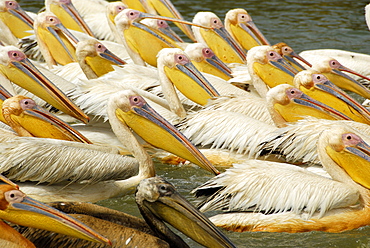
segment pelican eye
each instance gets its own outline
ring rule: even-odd
[[[172,195],[173,191],[174,191],[172,187],[171,186],[171,185],[164,184],[160,184],[158,187],[158,190],[161,196],[168,196]]]
[[[36,103],[31,99],[22,99],[21,101],[20,99],[20,104],[23,110],[24,109],[31,109],[35,107],[36,105]]]
[[[166,22],[162,20],[158,20],[157,23],[158,27],[163,28],[169,27],[168,26]]]
[[[346,146],[356,146],[361,143],[364,143],[364,141],[357,135],[353,133],[344,133],[346,134],[342,134],[343,145],[344,144]]]
[[[140,107],[144,106],[146,102],[145,101],[141,96],[131,96],[129,99],[131,105],[133,106]]]
[[[22,192],[18,190],[11,190],[4,193],[5,199],[8,203],[18,203],[22,202],[25,196],[26,195]]]
[[[18,6],[17,2],[13,1],[6,1],[5,4],[6,2],[6,7],[10,9],[16,9]]]
[[[189,60],[185,55],[181,54],[175,54],[175,62],[181,64],[181,65],[185,65],[185,64],[190,62]]]
[[[340,67],[340,63],[336,60],[331,60],[330,62],[329,60],[329,65],[333,68],[339,68]]]

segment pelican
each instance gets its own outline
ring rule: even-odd
[[[127,63],[118,57],[107,49],[102,43],[94,39],[88,39],[90,40],[80,41],[77,45],[76,50],[76,54],[78,62],[82,70],[85,74],[88,79],[97,78],[109,72],[114,70],[113,65],[123,65]]]
[[[355,121],[361,122],[369,125],[370,116],[370,112],[364,107],[354,99],[328,80],[323,74],[320,74],[315,71],[310,69],[299,72],[295,77],[294,82],[295,86],[301,90],[306,94],[341,112]]]
[[[148,0],[148,4],[161,16],[168,17],[181,20],[185,20],[170,0],[159,0],[161,1],[155,0]],[[191,30],[188,26],[183,23],[179,22],[175,22],[175,25],[190,39],[194,42],[196,42],[196,38]]]
[[[110,97],[108,108],[109,121],[113,131],[139,163],[139,171],[137,175],[137,164],[128,158],[128,162],[109,165],[104,163],[110,158],[109,154],[104,155],[104,159],[99,161],[105,166],[122,167],[111,170],[107,175],[101,176],[99,171],[83,171],[81,164],[91,160],[84,157],[92,154],[81,148],[87,146],[72,146],[63,148],[67,154],[72,148],[73,155],[54,154],[51,163],[47,165],[43,162],[46,167],[42,175],[33,173],[27,164],[42,159],[30,149],[23,149],[28,144],[26,139],[20,140],[21,148],[17,141],[3,143],[7,147],[1,155],[6,161],[2,166],[3,171],[8,170],[8,176],[18,177],[22,181],[29,180],[43,182],[52,180],[60,184],[50,185],[35,185],[28,183],[22,183],[23,190],[29,194],[43,201],[53,201],[57,200],[68,201],[96,201],[128,193],[132,191],[142,179],[155,175],[155,170],[150,156],[139,143],[131,131],[129,127],[148,143],[166,150],[194,163],[206,169],[215,174],[219,173],[201,153],[174,127],[157,114],[139,95],[132,91],[121,91]],[[43,154],[49,149],[53,154],[57,147],[62,147],[67,144],[60,142],[56,143],[41,138],[39,144],[46,143],[48,147],[35,148]],[[22,152],[23,160],[18,166],[15,158],[6,156],[13,144],[12,153]],[[114,175],[117,170],[122,174],[118,177],[126,180],[101,181]],[[62,184],[63,180],[57,178],[61,173],[62,179],[67,178],[66,169],[73,183]],[[70,163],[80,163],[80,169],[66,166]],[[63,163],[63,157],[68,159],[72,155],[74,161],[66,161],[62,167],[58,163]],[[90,178],[87,184],[79,181],[82,177]],[[29,140],[34,148],[34,140]],[[79,194],[84,188],[85,194]],[[95,167],[89,166],[90,170]]]
[[[307,116],[313,116],[319,118],[333,120],[351,120],[350,118],[339,111],[326,105],[321,102],[314,99],[308,96],[298,89],[288,84],[281,84],[269,90],[266,96],[266,100],[268,105],[268,109],[275,123],[279,127],[284,126],[286,122],[294,122]]]
[[[277,53],[273,47],[267,46],[257,46],[252,48],[248,51],[247,58],[247,63],[248,71],[252,81],[254,87],[261,97],[265,97],[268,89],[280,84],[284,83],[293,85],[293,79],[295,75],[298,71],[288,63]]]
[[[223,62],[228,63],[239,63],[244,64],[246,61],[246,56],[245,52],[241,46],[236,42],[226,30],[220,19],[212,12],[198,12],[193,19],[193,23],[195,23],[209,28],[211,29],[203,29],[192,25],[193,32],[195,36],[197,41],[206,45],[210,47],[212,50]]]
[[[216,90],[198,70],[194,66],[189,59],[181,49],[173,48],[165,48],[160,51],[158,55],[158,72],[164,95],[170,105],[171,110],[181,117],[185,117],[186,113],[176,93],[173,84],[189,99],[201,105],[206,105],[208,100],[213,97],[219,96],[219,94]]]
[[[38,96],[56,108],[73,117],[87,124],[89,117],[75,104],[59,89],[35,67],[26,56],[26,55],[17,48],[13,46],[7,46],[5,47],[0,47],[0,72],[11,81],[30,92]]]
[[[370,98],[370,90],[368,89],[360,83],[355,80],[341,71],[347,72],[370,81],[370,79],[344,66],[336,60],[330,57],[326,57],[318,61],[312,65],[312,69],[317,71],[325,76],[332,82],[342,89],[350,91],[355,93],[365,98]]]
[[[116,25],[117,31],[121,34],[122,42],[125,46],[130,56],[135,63],[141,65],[145,65],[145,62],[152,66],[156,66],[156,54],[163,48],[170,48],[179,47],[175,41],[167,36],[163,36],[157,31],[139,22],[141,20],[145,18],[157,19],[162,20],[183,23],[190,25],[195,25],[199,27],[206,28],[200,25],[185,21],[167,17],[151,15],[130,9],[125,9],[116,16],[114,21]]]
[[[68,31],[57,17],[51,12],[46,11],[38,14],[35,20],[34,25],[34,29],[37,41],[40,51],[45,59],[46,62],[50,69],[54,65],[58,64],[65,65],[69,63],[77,61],[75,53],[75,47],[78,42],[78,39]]]
[[[50,138],[73,141],[91,144],[89,140],[69,125],[55,116],[39,107],[31,98],[20,95],[16,95],[5,99],[2,104],[2,114],[3,122],[11,127],[19,136],[26,137],[31,137]]]
[[[145,221],[136,217],[126,214],[122,212],[87,203],[73,202],[51,203],[50,205],[72,215],[77,217],[86,224],[88,223],[101,233],[108,237],[112,242],[113,247],[123,247],[127,245],[141,247],[188,247],[188,245],[178,236],[171,231],[163,222],[166,222],[197,242],[207,247],[235,247],[227,237],[221,232],[201,213],[176,191],[173,185],[159,177],[152,177],[141,181],[137,189],[136,196],[136,201]],[[29,229],[22,233],[37,245],[36,242],[47,243],[52,246],[58,243],[66,247],[96,247],[96,244],[90,242],[64,236],[52,234],[44,235],[47,233],[37,230]]]
[[[110,240],[102,236],[81,222],[58,210],[35,200],[21,191],[18,186],[0,174],[1,185],[0,183],[1,193],[0,199],[1,203],[0,218],[2,219],[19,225],[46,230],[84,239],[109,245],[111,245]],[[8,247],[35,247],[31,242],[13,229],[3,221],[0,221],[0,228],[2,232],[0,244],[5,245]]]
[[[296,53],[292,48],[285,43],[283,41],[272,46],[275,50],[277,52],[293,66],[297,71],[305,70],[306,68],[297,61],[294,59],[297,59],[304,63],[306,66],[311,67],[312,65],[306,60],[301,56]]]
[[[229,212],[211,217],[211,221],[216,225],[232,231],[302,232],[313,231],[340,232],[355,229],[369,224],[369,184],[367,166],[369,162],[369,146],[362,138],[363,134],[357,132],[348,126],[344,125],[332,125],[330,129],[322,132],[317,144],[317,151],[324,168],[333,179],[330,179],[308,172],[301,168],[287,164],[269,163],[265,161],[254,160],[249,163],[237,165],[194,190],[196,196],[205,198],[199,205],[202,211],[219,209]]]
[[[226,29],[231,35],[245,50],[249,50],[255,46],[266,45],[270,46],[270,44],[254,23],[251,17],[246,10],[242,9],[232,9],[227,12],[225,17],[224,24]]]
[[[209,47],[202,43],[194,43],[187,46],[184,51],[189,57],[196,68],[201,72],[211,74],[219,77],[227,81],[233,77],[231,69],[216,56],[213,51]]]
[[[95,37],[93,33],[74,6],[71,0],[45,0],[45,3],[46,11],[51,12],[57,16],[58,18],[63,24],[67,29],[71,29],[77,31],[83,32],[93,37]]]
[[[2,32],[2,36],[6,36],[1,39],[9,45],[17,45],[19,39],[32,34],[29,31],[33,30],[33,20],[20,6],[17,1],[13,1],[1,0],[0,3],[0,19]]]

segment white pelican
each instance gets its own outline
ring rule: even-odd
[[[182,16],[170,0],[147,0],[148,4],[161,16],[168,17],[181,20],[184,20]],[[183,23],[179,22],[175,22],[175,25],[190,39],[194,42],[196,42],[196,38],[192,31],[188,26]]]
[[[161,178],[157,177],[153,177],[141,181],[137,189],[136,196],[136,201],[145,220],[129,215],[119,211],[92,204],[79,202],[61,202],[51,203],[50,205],[77,218],[111,240],[113,247],[125,247],[127,244],[136,247],[188,247],[184,241],[167,227],[164,222],[166,222],[197,242],[207,247],[235,247],[228,238],[201,213],[176,191],[173,185]],[[65,247],[96,247],[94,243],[86,241],[68,237],[64,235],[57,235],[38,230],[27,228],[27,230],[22,230],[22,234],[37,245],[42,243],[54,246],[61,243]]]
[[[16,1],[10,0],[0,0],[0,25],[2,33],[0,36],[2,41],[3,41],[8,45],[18,45],[18,39],[24,38],[26,36],[30,36],[31,34],[29,31],[33,30],[33,20],[20,6]]]
[[[273,87],[277,85],[285,83],[293,85],[293,79],[295,75],[298,71],[288,63],[277,53],[273,47],[267,46],[257,46],[252,48],[248,51],[247,58],[247,65],[249,74],[254,87],[261,97],[265,97],[268,89]]]
[[[31,137],[50,138],[73,141],[91,144],[89,140],[69,125],[55,116],[39,107],[31,98],[20,95],[9,97],[1,103],[1,116],[0,120],[11,127],[19,136],[26,137]]]
[[[334,59],[329,57],[325,57],[312,63],[313,64],[311,68],[326,76],[331,82],[335,84],[342,89],[350,91],[355,93],[365,98],[370,98],[370,90],[360,83],[355,80],[351,77],[343,73],[342,71],[347,72],[370,81],[370,79],[354,71],[349,68],[344,66],[338,61]]]
[[[210,12],[198,12],[193,19],[193,23],[195,23],[209,28],[211,29],[203,29],[192,25],[193,32],[195,36],[197,41],[206,45],[225,63],[240,63],[242,64],[246,62],[246,55],[244,50],[231,36],[227,31],[223,25],[221,21],[214,13]]]
[[[294,86],[287,84],[281,84],[276,86],[269,90],[266,96],[267,106],[274,121],[277,126],[280,127],[285,126],[286,122],[295,122],[307,116],[311,116],[322,119],[337,120],[351,120],[349,117],[339,111],[324,104],[320,101],[314,99],[305,94]]]
[[[0,200],[1,204],[0,217],[1,218],[0,225],[1,235],[0,242],[1,246],[6,245],[6,247],[19,247],[30,248],[35,247],[32,243],[5,223],[4,220],[20,225],[25,226],[42,229],[92,241],[101,243],[111,245],[110,240],[102,236],[81,222],[58,210],[31,198],[21,191],[18,186],[0,174],[0,185],[1,191]]]
[[[112,170],[106,175],[100,175],[100,169],[94,172],[93,165],[89,165],[89,172],[78,166],[87,162],[85,156],[91,156],[92,153],[82,149],[77,146],[65,146],[68,142],[59,142],[55,145],[50,141],[41,138],[37,144],[48,143],[48,150],[43,147],[35,147],[36,143],[32,143],[30,149],[24,149],[18,146],[28,146],[27,139],[17,140],[4,143],[5,149],[1,155],[5,161],[2,165],[2,171],[8,170],[7,175],[16,177],[20,180],[49,181],[47,177],[56,182],[61,182],[61,179],[56,179],[59,173],[65,178],[66,172],[73,182],[81,182],[79,178],[90,177],[90,183],[85,184],[73,183],[49,185],[34,185],[27,183],[22,184],[23,190],[29,194],[44,201],[60,200],[67,201],[96,201],[132,192],[138,183],[144,178],[155,176],[155,171],[151,157],[138,142],[129,127],[150,144],[162,148],[196,164],[216,174],[219,173],[201,153],[179,132],[149,107],[142,97],[131,91],[123,91],[111,96],[108,106],[108,115],[113,130],[119,139],[139,162],[139,173],[135,175],[138,166],[129,159],[129,163],[108,164],[107,159],[113,157],[108,154],[104,155],[103,162],[100,158],[100,166],[95,162],[95,169],[104,164],[104,167],[108,166],[117,167],[122,175],[118,176],[127,180],[102,181],[116,173],[117,168]],[[45,167],[42,176],[38,173],[34,174],[29,166],[32,160],[41,160]],[[49,164],[33,151],[32,146],[40,152],[45,154],[49,149],[54,154]],[[22,153],[23,160],[21,164],[17,164],[17,153]],[[55,154],[58,146],[64,149],[59,154]],[[77,163],[81,163],[76,167],[72,168]],[[8,152],[15,154],[8,156]],[[11,163],[13,168],[8,168]],[[79,193],[84,189],[84,194]],[[101,151],[98,155],[103,156]],[[73,155],[67,153],[72,151]]]
[[[219,77],[227,81],[233,77],[231,74],[232,73],[231,69],[216,56],[212,50],[206,45],[202,43],[194,43],[187,46],[184,51],[189,57],[196,68],[201,72],[211,74]]]
[[[73,4],[71,0],[45,0],[45,4],[46,10],[47,12],[51,12],[57,16],[58,18],[63,24],[67,29],[71,29],[77,31],[83,32],[93,37],[94,37],[94,34],[76,9]]]
[[[224,213],[210,218],[215,225],[234,231],[300,232],[315,231],[340,232],[357,228],[370,224],[369,213],[369,182],[368,171],[370,149],[369,145],[360,137],[364,136],[345,125],[332,125],[330,129],[321,133],[317,146],[319,156],[325,169],[333,179],[330,179],[308,172],[301,168],[291,165],[254,160],[249,163],[236,165],[193,191],[197,196],[206,198],[199,204],[201,211],[214,210],[222,210],[230,213]]]
[[[224,24],[226,29],[231,35],[246,51],[250,50],[254,46],[266,45],[270,46],[270,44],[254,23],[251,17],[246,10],[242,9],[232,9],[227,12],[225,17]]]
[[[370,124],[370,112],[364,107],[354,99],[342,90],[327,79],[323,74],[319,74],[318,72],[311,69],[307,69],[298,73],[294,79],[294,85],[303,92],[313,98],[320,101],[329,106],[341,112],[355,121],[361,122],[366,124]]]
[[[81,41],[77,43],[76,52],[77,60],[82,70],[85,74],[88,79],[97,78],[109,72],[114,70],[113,65],[123,65],[127,63],[118,57],[110,51],[100,42],[94,39],[87,40]]]
[[[296,60],[294,59],[297,59],[305,64],[306,66],[311,67],[312,65],[306,60],[301,56],[296,53],[292,48],[285,43],[283,41],[272,46],[275,50],[277,52],[285,59],[294,67],[299,71],[307,69]]]
[[[34,25],[34,30],[39,48],[49,68],[52,68],[52,65],[56,65],[57,63],[63,65],[73,62],[77,61],[75,53],[75,47],[78,42],[78,39],[68,31],[57,17],[51,12],[46,11],[38,14],[35,20]]]
[[[175,19],[167,17],[150,15],[131,9],[125,9],[116,16],[114,21],[116,25],[117,30],[121,36],[122,42],[125,46],[127,51],[132,59],[137,64],[142,65],[146,64],[144,62],[148,63],[149,65],[156,66],[156,54],[163,48],[172,48],[176,47],[179,48],[179,45],[171,38],[166,35],[161,35],[161,33],[140,22],[141,19],[148,18],[169,21],[207,28],[203,26],[182,20]]]
[[[17,48],[13,46],[7,46],[5,47],[0,47],[0,72],[11,81],[16,84],[41,98],[56,108],[85,123],[88,123],[89,117],[75,104],[57,87],[34,66],[26,56],[26,55]]]

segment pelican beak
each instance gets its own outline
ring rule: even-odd
[[[370,119],[370,112],[364,107],[350,96],[331,82],[329,80],[325,80],[327,81],[320,83],[316,83],[315,86],[316,87],[322,91],[325,92],[329,93],[330,95],[325,94],[324,100],[327,97],[334,97],[344,102],[349,106],[354,109],[355,111],[350,110],[351,114],[357,115],[355,113],[355,112],[356,111],[365,119],[365,123],[369,125]],[[356,121],[363,122],[362,119],[356,120],[358,119],[350,118]],[[320,98],[322,97],[318,98],[315,97],[315,99],[322,99]],[[338,106],[338,110],[339,108],[341,106]],[[315,74],[312,76],[315,77]],[[340,111],[343,112],[344,114],[344,111]]]
[[[182,16],[171,2],[167,0],[149,0],[150,5],[158,12],[160,16],[175,18],[173,19],[183,20]],[[180,22],[175,22],[175,25],[194,42],[196,42],[195,36],[194,35],[190,28],[184,23]]]
[[[242,46],[244,49],[249,50],[253,47],[263,45],[269,45],[270,47],[270,44],[254,23],[252,20],[251,20],[244,23],[239,23],[236,25],[230,25],[231,29],[234,34],[234,36]]]
[[[197,209],[193,206],[183,197],[177,192],[173,185],[160,178],[156,177],[142,180],[138,187],[136,194],[136,200],[140,210],[143,214],[144,218],[146,217],[145,213],[151,212],[153,217],[168,223],[198,243],[206,247],[235,247],[229,239],[206,217]],[[148,187],[157,188],[151,191],[147,189]],[[140,197],[143,195],[148,195],[149,197]],[[141,192],[145,190],[149,192]],[[149,196],[151,192],[153,196]]]
[[[298,70],[301,71],[306,69],[299,63],[293,58],[295,58],[301,61],[310,67],[312,66],[309,62],[299,55],[293,51],[288,55],[284,55],[283,58],[287,60],[290,64]]]
[[[111,65],[125,65],[126,63],[125,61],[118,57],[107,49],[103,50],[105,51],[97,52],[98,56],[88,56],[85,58],[86,62],[92,69],[96,74],[99,77],[109,72],[114,70],[113,66]]]
[[[107,49],[103,50],[105,51],[99,53],[99,56],[111,62],[112,64],[117,65],[123,65],[128,64],[125,61],[118,57],[110,51]]]
[[[159,30],[161,32],[165,35],[167,36],[176,42],[184,43],[182,42],[184,42],[171,28],[165,21],[162,22],[164,23],[163,27],[160,27]]]
[[[286,90],[286,94],[290,101],[288,104],[284,105],[277,103],[274,104],[274,107],[287,122],[292,122],[296,121],[300,119],[304,116],[311,116],[322,119],[338,120],[351,120],[349,117],[338,111],[312,98],[305,94],[301,91],[295,88],[289,88]]]
[[[345,133],[341,135],[341,145],[335,145],[330,144],[326,147],[326,151],[331,158],[341,167],[345,170],[348,175],[356,182],[362,185],[368,189],[370,189],[369,176],[370,178],[370,146],[357,135],[353,133]]]
[[[242,64],[246,62],[246,54],[244,50],[231,36],[223,26],[218,28],[213,28],[213,32],[206,30],[201,30],[201,34],[206,41],[209,46],[222,61],[226,63],[242,63]],[[230,61],[217,54],[235,54],[236,56],[233,61]],[[224,48],[222,52],[218,48],[219,46]]]
[[[11,31],[15,37],[20,38],[31,35],[29,31],[33,30],[33,20],[19,5],[16,1],[6,1],[5,3],[7,11],[1,12],[0,13],[0,17],[1,21],[3,21],[6,26],[8,26]]]
[[[253,68],[256,74],[271,88],[281,84],[288,84],[293,85],[293,80],[295,75],[299,72],[293,67],[278,54],[274,51],[268,51],[267,54],[267,62],[263,64],[256,62],[253,64]]]
[[[73,61],[78,61],[76,60],[75,51],[75,47],[78,42],[78,39],[71,34],[65,27],[62,23],[58,23],[60,24],[57,24],[53,27],[47,27],[47,29],[57,41],[63,48],[63,51],[67,52],[69,57]]]
[[[331,72],[333,73],[323,73],[328,79],[339,87],[343,89],[348,90],[357,94],[365,98],[370,98],[370,91],[364,86],[351,77],[340,71],[345,71],[361,77],[361,74],[359,74],[343,66],[342,66],[337,69],[332,69]],[[369,79],[363,76],[362,76],[363,78],[367,79]]]
[[[59,1],[60,5],[55,4],[51,4],[50,7],[50,11],[54,13],[61,21],[65,26],[66,28],[86,33],[91,36],[94,37],[94,36],[91,30],[83,19],[78,12],[70,0],[66,0],[68,1]]]
[[[33,100],[27,97],[18,95],[13,97],[9,98],[3,102],[2,109],[3,114],[5,119],[11,118],[11,121],[6,121],[9,123],[13,123],[13,122],[27,130],[33,137],[49,138],[73,141],[91,144],[89,140],[76,130],[66,123],[55,116],[39,107]],[[14,107],[22,111],[13,111],[13,113],[7,113],[13,107]]]
[[[158,114],[154,109],[149,106],[141,96],[135,95],[129,98],[131,109],[126,112],[120,108],[116,109],[116,116],[147,142],[152,145],[172,153],[189,161],[215,174],[219,174],[219,172],[191,142],[171,124]]]
[[[37,201],[27,196],[19,190],[19,187],[1,175],[0,181],[1,179],[0,189],[3,204],[1,204],[0,213],[0,218],[13,223],[21,225],[50,231],[72,236],[92,241],[111,245],[110,241],[82,223],[64,213],[57,210],[47,205]]]
[[[233,77],[231,74],[232,72],[230,68],[224,63],[215,55],[214,55],[211,57],[206,59],[205,61],[211,66],[215,68],[219,71],[222,76],[221,77],[221,78],[225,78],[223,79],[228,80]],[[226,79],[225,77],[226,75]]]
[[[182,55],[182,58],[186,61],[181,61],[181,63],[176,64],[176,66],[172,68],[165,66],[164,70],[167,76],[170,80],[176,87],[180,91],[188,98],[193,101],[203,106],[207,104],[209,99],[220,95],[214,88],[207,80],[196,68],[189,60]]]
[[[9,57],[13,58],[8,66],[0,65],[0,70],[8,79],[17,84],[21,87],[31,92],[44,100],[56,108],[80,120],[86,124],[90,118],[76,105],[60,90],[48,79],[32,64],[24,54],[19,51],[15,50],[16,51],[9,51],[8,53]]]

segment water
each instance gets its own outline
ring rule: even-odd
[[[364,17],[364,8],[368,1],[361,1],[345,0],[341,1],[319,0],[308,1],[302,0],[272,0],[268,1],[254,0],[245,1],[229,0],[225,1],[207,0],[172,0],[174,4],[186,20],[191,20],[197,11],[212,11],[222,19],[228,10],[234,8],[245,8],[261,31],[271,43],[285,42],[297,52],[310,49],[329,48],[340,49],[363,53],[370,53],[367,46],[370,40],[370,32],[366,25]],[[226,232],[227,236],[239,247],[366,247],[370,247],[370,226],[338,234],[318,232],[312,232],[300,234],[274,233],[236,233]],[[191,167],[176,167],[157,163],[156,166],[158,175],[162,176],[175,185],[181,194],[193,202],[193,199],[189,192],[210,178],[210,174],[200,169]],[[99,202],[99,204],[138,216],[140,215],[135,204],[132,195],[121,198],[111,199]],[[20,5],[26,10],[36,12],[42,7],[43,1],[37,0],[19,0]],[[188,238],[187,241],[191,247],[200,247]]]

